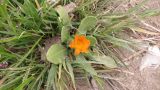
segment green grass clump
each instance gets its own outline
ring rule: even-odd
[[[83,76],[87,78],[91,77],[96,80],[98,85],[102,88],[102,78],[98,72],[105,70],[111,70],[120,66],[123,65],[121,61],[114,53],[110,47],[119,47],[126,48],[132,50],[129,46],[133,44],[128,39],[124,40],[118,37],[116,34],[124,30],[135,26],[135,20],[129,16],[133,13],[141,6],[139,6],[129,9],[128,12],[122,13],[116,14],[118,13],[111,12],[100,14],[99,13],[103,11],[104,6],[111,2],[103,0],[82,0],[82,2],[69,0],[60,0],[52,4],[48,4],[45,0],[3,0],[0,4],[0,64],[7,62],[8,66],[4,67],[0,67],[0,81],[3,83],[0,83],[0,90],[42,90],[40,89],[49,90],[67,90],[76,89],[75,77]],[[75,56],[73,50],[69,48],[69,44],[73,38],[74,38],[75,34],[84,35],[91,43],[89,53],[82,53],[79,55]],[[77,6],[73,12],[68,13],[63,6],[71,2],[76,2]],[[150,13],[146,11],[145,13],[141,13],[142,17],[150,15]],[[102,6],[98,6],[103,2],[104,2]],[[98,7],[93,7],[96,3]],[[75,16],[71,18],[72,14]],[[94,8],[96,10],[91,10]]]

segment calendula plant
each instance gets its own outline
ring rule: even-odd
[[[76,89],[76,84],[75,77],[85,77],[88,81],[88,77],[95,79],[95,80],[100,88],[103,89],[103,78],[100,74],[99,71],[111,70],[124,64],[119,59],[114,53],[110,47],[119,47],[126,48],[132,51],[131,47],[129,46],[133,43],[128,40],[123,40],[116,36],[118,33],[127,28],[133,28],[134,24],[134,19],[129,17],[132,12],[137,10],[137,8],[130,9],[128,13],[118,15],[113,13],[106,13],[98,14],[104,6],[97,8],[94,12],[92,5],[94,4],[98,4],[103,2],[108,3],[104,1],[94,0],[89,0],[78,2],[78,5],[73,12],[69,12],[62,6],[71,2],[71,0],[58,0],[61,1],[53,5],[48,4],[45,0],[3,0],[0,4],[0,90],[67,90]]]

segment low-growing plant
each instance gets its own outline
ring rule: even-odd
[[[75,1],[79,5],[71,12],[67,12],[63,5],[65,5],[71,2],[71,0],[62,0],[54,4],[50,4],[45,0],[24,0],[20,1],[16,0],[3,0],[0,4],[0,90],[67,90],[76,89],[76,84],[75,77],[79,77],[82,76],[86,78],[90,77],[94,79],[98,83],[99,87],[103,89],[103,77],[101,77],[99,72],[106,70],[110,71],[114,69],[124,65],[114,53],[112,50],[112,47],[121,47],[133,51],[130,47],[133,43],[127,39],[125,40],[118,37],[116,34],[126,29],[133,28],[135,29],[135,20],[130,17],[131,13],[136,11],[137,7],[132,8],[128,10],[128,12],[119,14],[111,12],[99,14],[102,7],[97,7],[93,12],[93,4],[98,4],[103,2],[108,3],[103,0],[85,0],[81,2]],[[145,14],[150,12],[145,12],[142,17],[147,15]],[[1,66],[6,65],[3,67]]]

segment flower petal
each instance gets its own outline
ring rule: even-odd
[[[87,53],[90,45],[90,41],[88,39],[87,40],[85,36],[81,35],[75,35],[75,37],[73,41],[71,41],[69,47],[75,49],[75,55],[77,55],[81,53],[82,52],[83,53]]]
[[[74,53],[75,55],[79,55],[80,54],[80,50],[78,49],[76,49]]]

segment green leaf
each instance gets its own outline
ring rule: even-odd
[[[129,45],[133,44],[129,41],[118,38],[108,35],[104,36],[106,37],[106,42],[108,42],[112,43],[112,44],[117,46],[122,47],[133,52],[135,51],[129,46]]]
[[[80,55],[75,58],[78,60],[76,60],[80,67],[86,71],[87,72],[91,74],[92,75],[93,75],[97,76],[97,72],[95,70],[91,65],[92,64],[87,63],[89,62],[84,58],[85,57]]]
[[[61,40],[62,42],[66,42],[69,38],[70,37],[70,33],[69,32],[70,28],[66,26],[64,26],[62,27],[61,36]]]
[[[100,89],[101,90],[105,90],[105,80],[102,78],[95,76],[93,78],[96,82],[96,83]]]
[[[71,25],[71,21],[69,17],[68,12],[67,13],[63,6],[58,6],[56,9],[56,10],[58,13],[60,17],[60,19],[64,26],[70,26]]]
[[[139,32],[146,34],[154,35],[158,35],[160,33],[153,32],[142,28],[136,27],[129,27],[131,30]]]
[[[97,20],[97,18],[93,16],[90,16],[86,17],[82,20],[80,25],[78,29],[79,33],[82,34],[86,34],[87,31],[89,31],[96,26]]]
[[[128,9],[127,13],[132,14],[140,9],[141,9],[142,6],[146,4],[149,0],[143,0],[142,2],[133,7]]]
[[[20,9],[27,15],[32,17],[32,19],[33,17],[35,21],[39,21],[39,22],[35,22],[37,23],[41,22],[40,21],[41,19],[39,15],[38,14],[38,10],[37,12],[36,8],[33,3],[29,0],[25,0],[23,5]]]
[[[32,76],[27,79],[23,81],[25,82],[23,82],[16,88],[13,90],[23,90],[23,88],[31,82],[34,78],[33,76]]]
[[[87,36],[86,38],[92,43],[89,45],[93,46],[97,43],[97,39],[95,37],[91,36]]]
[[[66,49],[60,44],[53,44],[49,49],[46,56],[48,61],[55,64],[59,64],[62,63],[65,57],[66,53]]]
[[[46,73],[47,73],[48,68],[46,67],[45,66],[43,70],[42,70],[34,81],[36,81],[31,85],[33,86],[28,88],[32,88],[28,90],[34,90],[36,87],[37,89],[36,90],[40,90],[38,88],[40,88],[42,84],[41,81],[43,81],[43,77],[44,78]]]
[[[21,81],[21,80],[23,76],[21,75],[22,76],[17,76],[16,78],[9,82],[0,86],[0,90],[8,90],[14,86]]]
[[[62,75],[62,64],[59,64],[58,71],[58,80],[60,80]]]
[[[6,56],[8,58],[17,58],[17,56],[13,55],[13,54],[8,52],[5,48],[6,47],[0,46],[0,55]],[[0,59],[0,61],[1,61],[1,60]]]
[[[55,78],[57,74],[57,66],[54,64],[52,64],[50,71],[49,69],[48,77],[47,81],[46,90],[52,90],[54,87],[54,90],[55,90],[55,85],[54,81],[55,83]]]
[[[22,38],[29,37],[29,35],[25,35],[20,37],[19,36],[15,36],[6,38],[2,38],[0,39],[0,43],[5,43],[10,42],[14,40],[17,40]]]
[[[20,59],[18,63],[16,63],[16,67],[17,67],[29,56],[34,49],[39,43],[41,40],[43,36],[41,36],[35,43],[31,48],[32,49],[28,49],[30,50]]]
[[[73,83],[74,88],[76,88],[75,85],[75,80],[73,71],[73,67],[72,67],[70,62],[67,61],[66,64],[68,68],[70,76],[71,76],[71,79]]]
[[[113,68],[117,68],[117,65],[113,58],[112,58],[108,56],[97,56],[96,58],[95,56],[96,62],[97,60],[99,64],[102,64],[106,66],[106,67]]]

